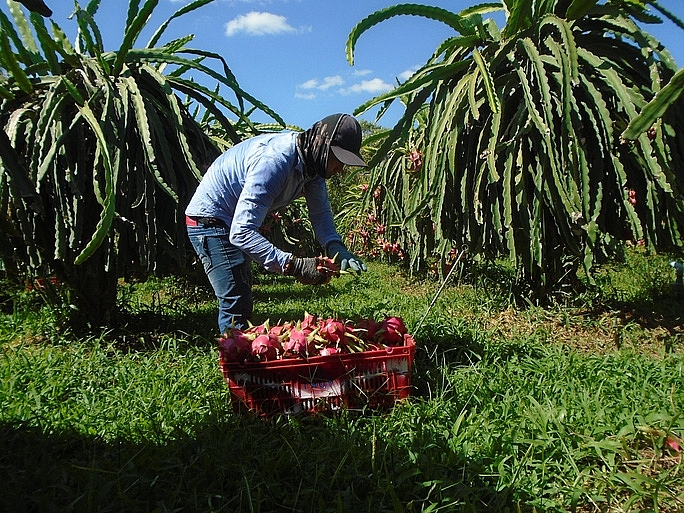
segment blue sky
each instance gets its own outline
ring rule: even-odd
[[[453,30],[440,23],[416,17],[396,17],[377,25],[361,36],[356,48],[354,66],[348,65],[345,55],[345,44],[351,29],[366,16],[378,10],[402,2],[380,0],[216,0],[211,3],[172,22],[162,42],[172,38],[192,34],[195,38],[188,47],[216,52],[224,57],[242,87],[281,115],[286,122],[306,128],[319,119],[333,112],[351,112],[372,97],[387,90],[427,60],[440,42],[454,34]],[[103,0],[95,19],[102,32],[107,50],[115,50],[122,39],[127,0]],[[668,22],[647,28],[671,51],[680,67],[684,65],[684,31]],[[150,34],[174,12],[189,2],[185,0],[161,0],[149,23],[150,32],[141,38],[140,44],[145,43]],[[53,12],[53,20],[73,36],[75,21],[67,19],[74,5],[70,0],[45,0]],[[481,2],[470,0],[414,2],[442,7],[455,12]],[[660,0],[660,4],[684,21],[684,0]],[[398,107],[380,121],[383,126],[391,126],[399,112]],[[373,122],[375,110],[361,117]],[[267,117],[257,116],[258,121],[268,121]],[[0,8],[8,12],[3,1]],[[80,5],[86,5],[88,0],[81,0]]]

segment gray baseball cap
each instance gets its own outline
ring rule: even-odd
[[[361,126],[355,118],[347,114],[343,114],[339,119],[335,128],[330,144],[330,148],[337,159],[344,164],[352,166],[365,167],[367,166],[360,153],[362,138],[362,133]]]

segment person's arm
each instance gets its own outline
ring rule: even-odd
[[[306,184],[305,193],[311,222],[318,241],[325,250],[328,257],[333,258],[335,262],[339,264],[342,271],[352,270],[358,273],[368,270],[366,265],[356,256],[350,252],[342,241],[342,237],[337,232],[335,228],[326,183],[323,178],[318,178]]]
[[[282,273],[292,255],[277,248],[261,234],[259,230],[277,194],[282,188],[287,178],[287,161],[262,157],[259,161],[254,163],[252,169],[247,173],[244,185],[236,206],[230,232],[230,242],[252,257],[252,259],[269,271]]]
[[[325,179],[318,177],[306,183],[304,194],[307,204],[310,220],[317,240],[321,245],[324,248],[333,241],[336,240],[341,242],[342,238],[337,232],[335,228],[332,211],[329,202],[329,197]]]

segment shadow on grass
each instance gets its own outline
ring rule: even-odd
[[[653,295],[646,299],[628,302],[616,300],[605,302],[606,307],[612,310],[617,311],[625,323],[635,322],[646,329],[662,328],[671,334],[681,333],[684,329],[684,295],[669,290],[665,291],[654,291]]]
[[[178,432],[172,439],[157,442],[120,440],[105,442],[70,431],[48,434],[34,428],[0,423],[0,510],[7,512],[212,511],[216,512],[277,511],[355,512],[360,511],[421,511],[431,506],[462,506],[471,511],[501,511],[512,502],[510,489],[496,490],[481,464],[444,446],[435,446],[434,440],[381,439],[366,431],[349,429],[349,422],[326,418],[303,417],[297,419],[264,421],[248,416],[228,415],[225,420],[209,419],[190,433]]]
[[[619,349],[625,344],[629,342],[631,332],[642,333],[637,339],[637,345],[634,349],[659,354],[663,351],[667,353],[681,351],[684,347],[684,296],[668,287],[664,289],[655,288],[647,294],[635,299],[627,301],[614,297],[601,301],[597,301],[582,314],[596,322],[603,318],[612,318],[612,329],[614,340],[614,349]]]

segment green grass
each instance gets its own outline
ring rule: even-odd
[[[121,286],[122,319],[115,329],[78,337],[62,329],[62,311],[45,307],[35,293],[17,293],[5,302],[0,321],[0,511],[217,511],[385,512],[420,511],[684,511],[684,473],[680,453],[670,446],[684,437],[684,356],[681,340],[683,302],[668,289],[672,278],[666,259],[633,252],[624,265],[606,268],[599,288],[569,305],[519,310],[508,305],[504,288],[482,276],[445,289],[416,335],[418,347],[413,378],[415,395],[388,412],[262,419],[233,413],[217,361],[214,300],[205,286],[175,278]],[[368,275],[342,278],[323,288],[304,287],[286,278],[257,274],[255,322],[297,320],[307,312],[348,319],[399,314],[411,329],[419,324],[440,283],[413,281],[384,264],[371,264]]]

